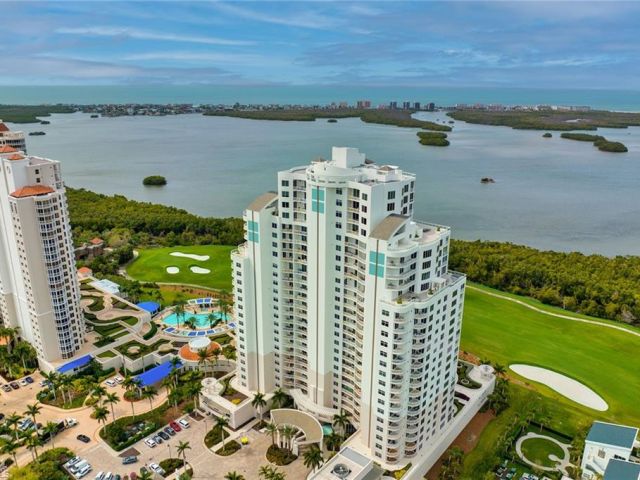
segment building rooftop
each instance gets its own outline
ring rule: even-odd
[[[373,463],[373,461],[350,447],[347,446],[323,465],[316,473],[311,475],[310,479],[325,480],[378,480],[382,478],[383,471]]]
[[[305,435],[305,439],[303,443],[312,443],[321,442],[323,438],[323,432],[322,427],[318,420],[308,413],[299,410],[282,408],[280,409],[274,409],[270,411],[272,421],[277,425],[287,425],[294,426],[301,430]]]
[[[593,423],[585,441],[632,449],[638,432],[637,428],[601,422],[597,421]]]
[[[167,361],[145,372],[134,377],[138,381],[141,388],[153,385],[158,383],[171,374],[173,368],[171,362]],[[176,365],[176,369],[182,368],[182,363],[178,362]]]
[[[47,186],[41,185],[35,185],[31,186],[25,186],[15,191],[10,195],[16,198],[22,198],[26,197],[44,195],[55,192],[53,188]]]
[[[93,358],[92,355],[86,355],[64,364],[56,369],[60,373],[64,373],[75,370],[79,368],[83,367],[90,363]]]
[[[259,196],[252,202],[251,202],[247,208],[248,210],[257,211],[261,210],[277,199],[278,195],[276,192],[270,192],[272,191],[264,193]]]
[[[8,157],[7,158],[7,159],[12,161],[21,160],[25,159],[26,157],[18,153],[16,153]]]
[[[17,152],[18,150],[8,145],[2,145],[4,146],[0,146],[0,153],[10,153]]]
[[[2,122],[0,122],[0,123],[0,132],[7,132],[11,130],[6,126],[6,124]]]
[[[608,463],[606,470],[605,469],[603,480],[640,480],[640,464],[630,462],[616,459],[611,459]]]
[[[390,214],[377,224],[371,233],[370,237],[382,240],[388,241],[394,234],[409,218],[409,217],[397,214]]]

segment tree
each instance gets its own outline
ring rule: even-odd
[[[24,415],[28,415],[31,416],[33,421],[34,425],[37,424],[36,416],[40,413],[42,407],[38,405],[38,401],[37,403],[31,405],[27,405],[27,409],[25,410]]]
[[[332,451],[337,451],[340,447],[342,443],[343,439],[342,437],[334,432],[331,433],[325,437],[325,442],[328,449]]]
[[[157,397],[158,395],[157,389],[152,386],[146,386],[142,391],[142,398],[150,400],[149,401],[150,405],[150,409],[154,408],[153,407],[153,399]]]
[[[214,313],[210,313],[207,315],[207,319],[209,323],[209,328],[212,328],[217,324],[218,320]]]
[[[267,403],[264,397],[264,394],[260,392],[257,392],[254,396],[251,402],[251,404],[255,409],[260,420],[262,421],[262,416],[263,418],[262,412]]]
[[[38,436],[34,433],[28,437],[26,442],[27,448],[31,453],[34,460],[38,458],[38,454],[37,447],[42,446],[42,442]]]
[[[234,471],[230,472],[228,472],[224,477],[225,480],[245,480],[245,477],[242,475]]]
[[[145,471],[141,471],[139,476],[138,477],[139,480],[153,480],[154,476],[149,470],[143,470]]]
[[[462,461],[465,453],[458,447],[454,446],[449,449],[442,463],[442,468],[439,475],[439,480],[457,480],[460,475],[462,467]]]
[[[304,464],[307,468],[311,468],[314,473],[317,468],[321,466],[324,460],[321,449],[315,444],[313,444],[303,453]]]
[[[15,412],[12,413],[12,414],[7,417],[5,421],[8,427],[13,427],[14,433],[14,438],[17,442],[18,438],[18,430],[17,428],[19,423],[22,417]]]
[[[342,436],[346,436],[347,427],[350,425],[349,420],[350,414],[347,412],[341,409],[338,414],[334,414],[332,423],[335,429],[339,431]]]
[[[281,408],[285,405],[288,400],[288,396],[280,387],[273,392],[272,399],[272,404],[273,408]]]
[[[115,422],[116,418],[115,416],[114,405],[119,403],[120,399],[118,395],[114,392],[110,392],[106,394],[104,402],[105,405],[110,405],[113,421]]]
[[[50,421],[48,421],[44,427],[44,432],[48,435],[51,440],[52,444],[52,448],[55,448],[55,439],[54,441],[55,436],[58,432],[58,426],[59,425],[54,422]]]
[[[187,464],[186,455],[186,451],[191,449],[191,447],[188,441],[180,441],[178,444],[177,448],[177,452],[178,456],[182,455],[184,457],[183,458],[184,469],[186,473]]]
[[[95,385],[91,390],[91,396],[95,398],[97,403],[99,403],[102,399],[107,393],[107,392],[106,388],[101,385]]]
[[[221,416],[216,418],[216,420],[215,427],[220,429],[221,431],[222,445],[223,451],[225,447],[225,438],[227,434],[226,433],[225,429],[228,425],[228,421],[226,417]]]
[[[186,311],[185,307],[187,303],[184,299],[180,298],[176,300],[176,303],[174,307],[174,312],[178,321],[178,324],[177,326],[179,329],[180,325],[180,320],[185,318]]]
[[[17,458],[16,453],[19,448],[20,448],[19,444],[15,441],[11,439],[4,441],[0,450],[4,454],[8,454],[12,456],[14,461],[14,465],[18,466]]]
[[[278,425],[273,422],[270,422],[266,424],[265,429],[265,433],[271,436],[272,445],[275,445],[275,435],[278,433],[279,429]]]
[[[59,385],[59,375],[56,371],[52,371],[48,373],[46,372],[42,372],[42,377],[50,383],[50,387],[49,387],[53,394],[55,401],[57,398],[57,389]]]
[[[211,352],[209,348],[205,347],[206,348],[202,348],[197,351],[198,359],[198,364],[200,368],[205,367],[204,369],[206,373],[206,366],[207,364],[210,360],[211,356]]]
[[[104,407],[95,405],[97,406],[94,407],[93,415],[98,422],[103,424],[104,425],[106,431],[106,423],[108,416],[108,409]]]
[[[199,406],[199,396],[202,390],[202,385],[200,381],[192,381],[187,387],[186,392],[189,396],[193,398],[194,404],[197,409]]]

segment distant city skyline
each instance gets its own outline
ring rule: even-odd
[[[3,40],[0,51],[5,64],[12,66],[0,75],[0,85],[119,85],[136,84],[317,85],[478,86],[495,87],[640,89],[639,3],[607,1],[413,2],[60,2],[3,2]]]

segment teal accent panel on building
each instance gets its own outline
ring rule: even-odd
[[[369,257],[369,274],[378,276],[382,278],[384,275],[384,268],[385,254],[373,251],[371,251]]]
[[[312,211],[318,213],[323,214],[325,211],[325,191],[317,188],[312,188]]]
[[[248,240],[255,243],[259,243],[259,227],[258,222],[254,221],[248,221],[247,223],[248,235]]]

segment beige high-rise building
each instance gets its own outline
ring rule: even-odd
[[[59,161],[26,155],[5,144],[0,153],[0,287],[0,319],[5,326],[19,327],[19,335],[33,345],[37,352],[43,368],[48,369],[47,363],[72,357],[78,350],[83,342],[84,330],[84,319],[79,305],[80,295],[74,260],[72,239],[65,191]]]

